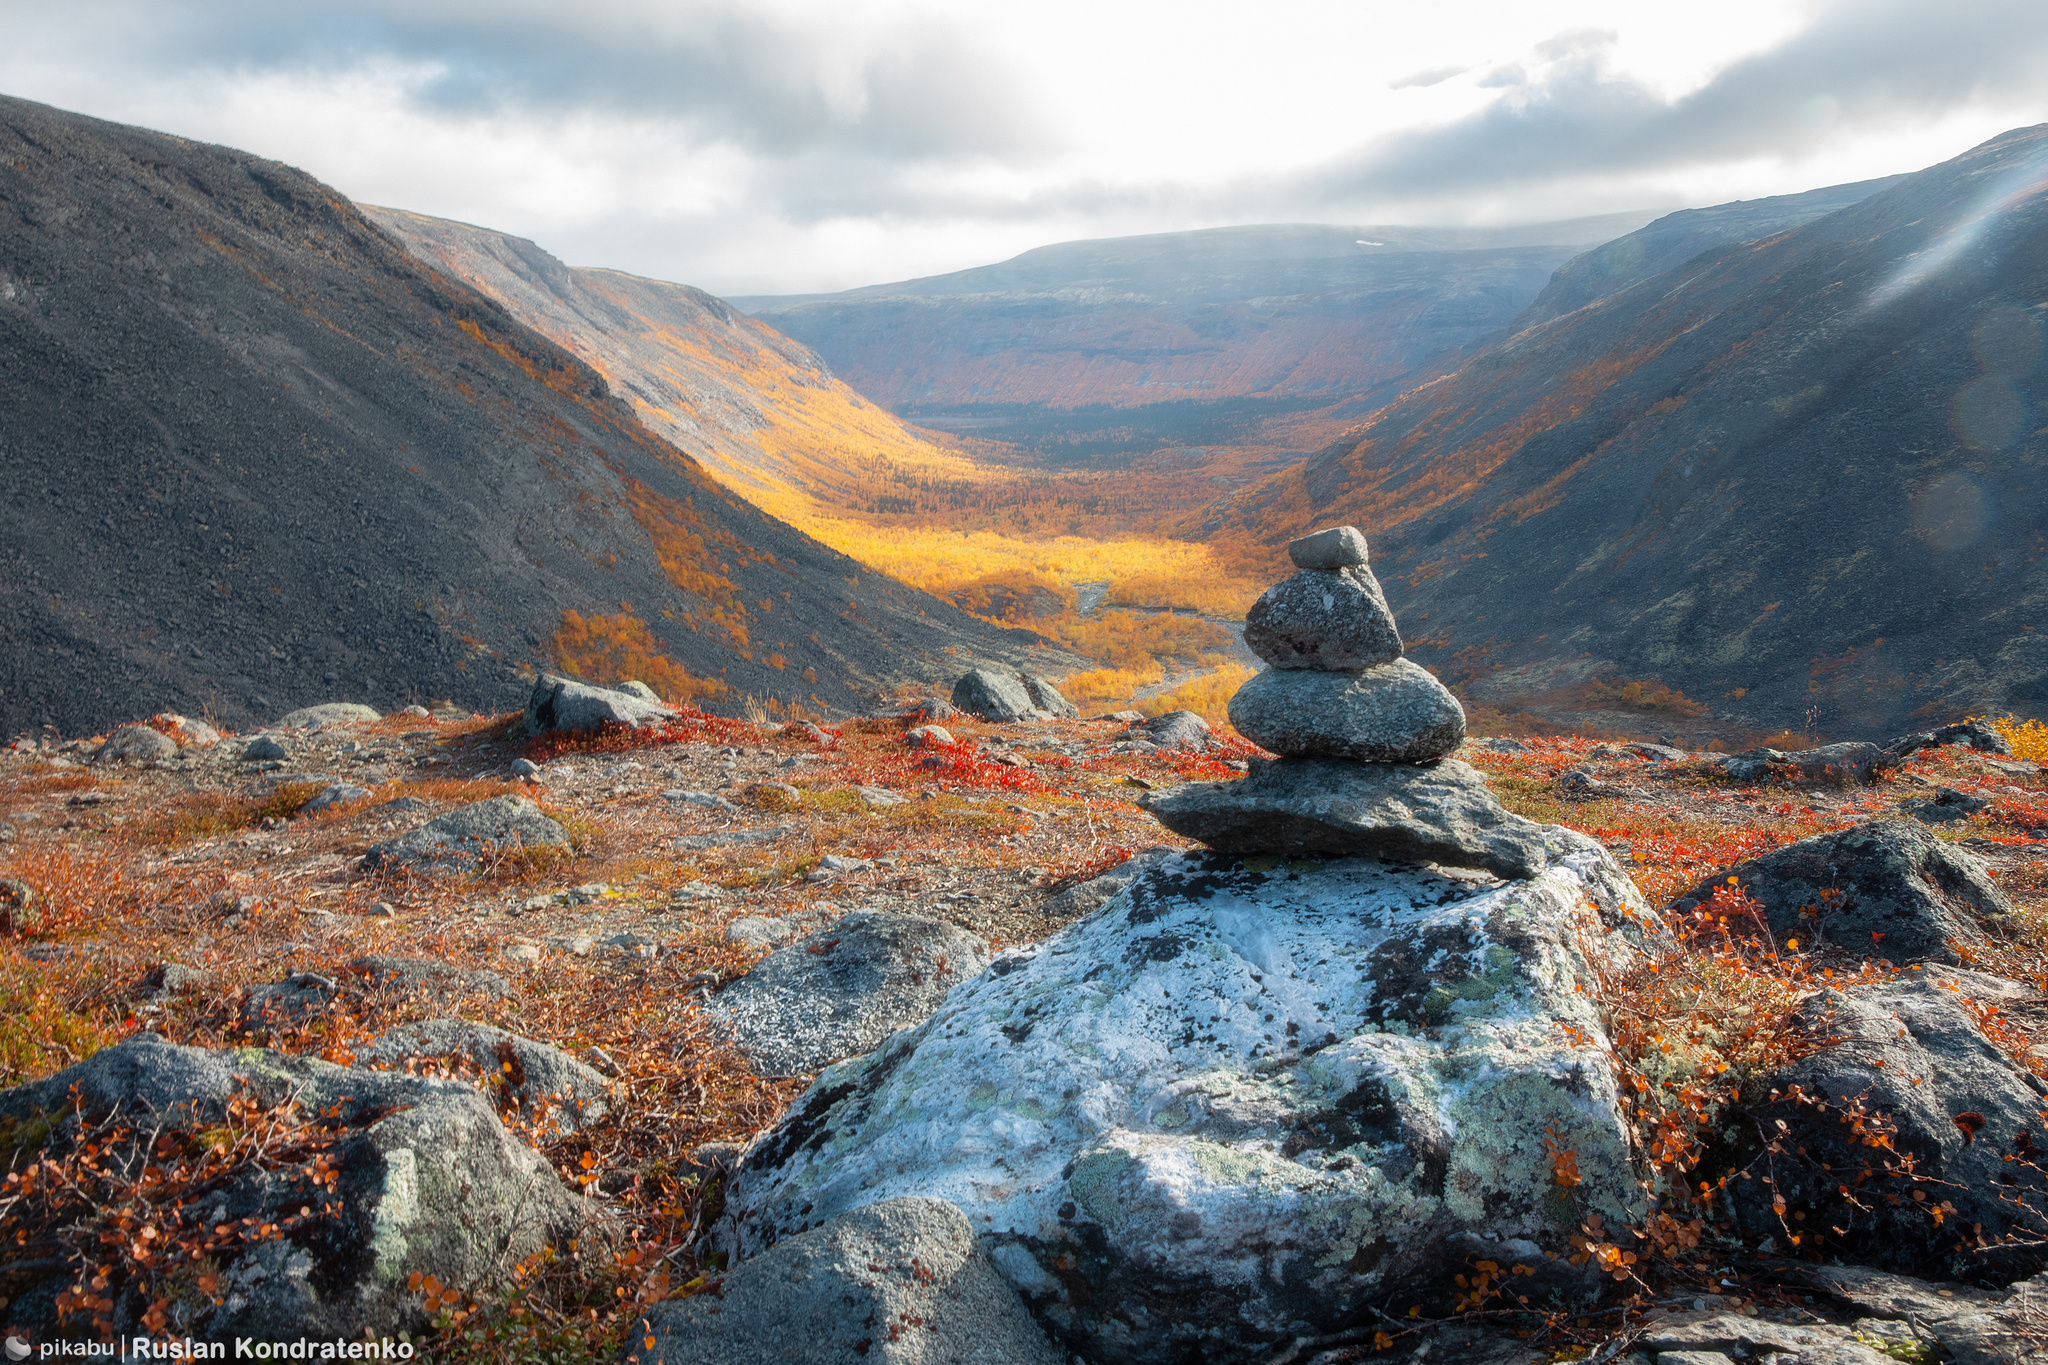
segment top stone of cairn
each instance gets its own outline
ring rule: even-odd
[[[1339,569],[1356,565],[1362,566],[1368,562],[1368,549],[1366,539],[1358,529],[1352,526],[1341,526],[1320,530],[1291,541],[1287,547],[1292,563],[1300,569]]]

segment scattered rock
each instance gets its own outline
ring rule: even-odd
[[[367,869],[393,868],[432,871],[474,868],[489,859],[524,848],[568,847],[567,832],[526,797],[509,795],[472,803],[435,819],[397,839],[372,846],[362,861]]]
[[[556,731],[594,731],[608,721],[640,729],[676,718],[680,713],[665,705],[624,691],[597,687],[550,674],[539,675],[525,709],[526,733],[536,735]]]
[[[717,1292],[656,1305],[646,1316],[652,1349],[637,1341],[628,1356],[675,1365],[720,1365],[760,1358],[770,1342],[779,1360],[806,1365],[1066,1365],[1066,1354],[1052,1346],[991,1260],[958,1207],[937,1199],[900,1197],[838,1216],[737,1266],[722,1281]]]
[[[1474,747],[1493,752],[1525,752],[1529,746],[1511,737],[1493,737],[1474,741]]]
[[[1246,613],[1244,632],[1245,645],[1277,670],[1358,671],[1390,663],[1402,656],[1403,648],[1395,623],[1376,578],[1363,565],[1354,568],[1302,571],[1267,590]]]
[[[1032,706],[1055,718],[1079,718],[1080,710],[1066,699],[1050,681],[1036,675],[1022,674],[1021,679]]]
[[[40,897],[27,881],[16,878],[0,878],[0,928],[17,935],[33,933],[41,928],[44,918]]]
[[[1794,1360],[1798,1365],[1887,1365],[1891,1358],[1869,1346],[1855,1341],[1849,1328],[1830,1324],[1788,1324],[1726,1311],[1699,1313],[1653,1314],[1645,1319],[1646,1329],[1639,1344],[1655,1354],[1658,1365],[1716,1365],[1721,1362]]]
[[[1883,820],[1797,842],[1719,873],[1678,898],[1672,907],[1681,914],[1696,909],[1733,875],[1745,892],[1763,905],[1768,927],[1779,943],[1796,937],[1809,946],[1822,939],[1858,957],[1886,958],[1896,963],[1960,961],[1951,939],[1967,945],[1984,940],[1980,920],[2009,917],[2014,909],[1973,856],[1939,840],[1909,820]]]
[[[941,921],[882,912],[857,912],[760,961],[749,973],[715,997],[709,1011],[734,1028],[737,1045],[759,1075],[809,1075],[838,1059],[869,1051],[896,1029],[923,1021],[954,986],[975,976],[989,963],[987,943],[967,931]]]
[[[734,920],[725,930],[727,941],[751,948],[779,948],[804,935],[823,927],[831,916],[815,911],[804,911],[780,917],[747,916]]]
[[[1094,1361],[1139,1365],[1262,1358],[1287,1338],[1336,1330],[1358,1304],[1441,1282],[1456,1261],[1484,1256],[1534,1267],[1531,1293],[1584,1296],[1569,1272],[1546,1260],[1592,1212],[1619,1226],[1640,1216],[1639,1176],[1590,998],[1573,989],[1591,971],[1581,945],[1597,941],[1625,962],[1652,919],[1632,886],[1598,847],[1586,841],[1532,882],[1493,887],[1366,859],[1256,871],[1238,860],[1200,852],[1159,862],[1101,911],[1037,945],[1005,951],[981,977],[955,989],[932,1019],[821,1075],[779,1124],[754,1142],[729,1186],[717,1243],[741,1258],[853,1209],[906,1195],[947,1199],[959,1206],[998,1266],[1069,1348]],[[1544,1155],[1546,1134],[1577,1154],[1582,1180],[1574,1201],[1560,1201]],[[1590,1044],[1574,1049],[1559,1023],[1572,1024]]]
[[[1324,529],[1292,540],[1288,546],[1289,558],[1296,568],[1332,570],[1365,565],[1368,561],[1368,545],[1362,533],[1355,526],[1341,526]]]
[[[400,816],[423,812],[431,809],[431,803],[416,797],[402,796],[382,803],[372,808],[372,813],[389,816]]]
[[[330,1150],[339,1163],[332,1189],[316,1185],[296,1158],[266,1170],[252,1163],[233,1170],[185,1213],[199,1223],[276,1223],[281,1235],[269,1240],[225,1239],[213,1252],[222,1276],[219,1305],[198,1294],[177,1299],[164,1335],[211,1341],[377,1338],[425,1330],[429,1324],[407,1277],[418,1271],[464,1293],[489,1289],[516,1262],[588,1229],[585,1202],[567,1190],[539,1154],[507,1132],[473,1088],[455,1082],[350,1068],[264,1050],[220,1052],[171,1045],[153,1034],[137,1034],[39,1082],[0,1091],[0,1116],[24,1121],[41,1114],[68,1114],[74,1087],[84,1113],[129,1115],[131,1131],[152,1135],[165,1125],[195,1133],[225,1123],[229,1100],[246,1090],[266,1107],[293,1100],[307,1120],[326,1114],[350,1132]],[[22,1266],[8,1314],[11,1323],[51,1340],[61,1333],[54,1309],[55,1292],[71,1283],[71,1271]],[[131,1335],[146,1301],[126,1294],[113,1302],[116,1331]],[[79,1120],[65,1116],[51,1141],[71,1141]],[[331,1204],[339,1213],[300,1220],[299,1208]]]
[[[340,805],[365,799],[373,795],[372,790],[347,783],[338,783],[327,787],[306,803],[296,814],[300,817],[316,815]]]
[[[1626,788],[1598,780],[1584,769],[1571,769],[1559,775],[1552,784],[1554,793],[1561,799],[1572,802],[1619,797],[1627,793]]]
[[[278,727],[286,729],[315,729],[331,723],[347,723],[370,722],[382,719],[381,714],[369,706],[346,702],[315,705],[290,712],[277,722]]]
[[[246,988],[242,993],[237,1018],[239,1028],[246,1033],[300,1024],[325,1010],[339,992],[338,983],[330,977],[308,972],[290,974],[280,982]]]
[[[672,847],[679,851],[691,851],[738,845],[772,843],[802,832],[801,827],[792,825],[778,825],[754,829],[725,831],[701,835],[680,836],[671,841]]]
[[[159,762],[176,754],[178,746],[169,736],[147,725],[137,724],[117,728],[106,742],[92,752],[89,761],[96,763],[114,762],[136,764]]]
[[[954,706],[985,721],[1012,722],[1026,718],[1036,709],[1020,677],[985,669],[973,669],[956,682],[951,699]]]
[[[1464,740],[1465,716],[1461,706],[1440,681],[1410,660],[1400,659],[1360,672],[1267,669],[1247,681],[1229,701],[1229,716],[1238,733],[1269,750],[1284,755],[1401,763],[1428,763],[1449,755]]]
[[[541,766],[525,758],[518,758],[511,763],[509,771],[513,778],[537,782],[542,781],[543,773]]]
[[[1253,760],[1249,776],[1230,782],[1190,783],[1142,802],[1168,829],[1226,852],[1378,857],[1397,862],[1432,862],[1452,867],[1483,868],[1510,879],[1537,875],[1553,858],[1592,842],[1564,827],[1540,825],[1509,813],[1496,801],[1480,773],[1455,759],[1424,766],[1309,759]]]
[[[214,973],[204,968],[196,968],[174,962],[167,962],[158,965],[145,974],[129,992],[131,998],[154,1003],[160,1003],[213,985],[216,979]]]
[[[872,806],[885,808],[909,803],[909,798],[883,787],[871,786],[858,786],[854,789],[866,803]]]
[[[737,814],[742,812],[740,807],[722,796],[706,791],[676,788],[663,790],[661,794],[664,799],[674,803],[692,805]]]
[[[953,746],[957,742],[951,732],[940,726],[928,724],[914,727],[905,733],[905,743],[914,748],[922,748],[935,746]]]
[[[1092,721],[1103,722],[1117,722],[1127,724],[1140,724],[1146,720],[1145,713],[1131,708],[1088,718]]]
[[[602,1118],[607,1111],[605,1077],[555,1047],[484,1024],[448,1018],[403,1025],[354,1050],[358,1065],[402,1066],[408,1059],[462,1057],[475,1068],[485,1094],[498,1103],[511,1102],[528,1124],[537,1126],[549,1139],[577,1131]]]
[[[1959,823],[1967,821],[1968,816],[1990,808],[1993,803],[1987,798],[1945,786],[1937,788],[1935,795],[1930,800],[1904,803],[1901,808],[1923,823]]]
[[[1690,752],[1684,749],[1662,744],[1639,742],[1625,746],[1628,750],[1647,759],[1662,762],[1680,762],[1689,760],[1692,756]]]
[[[1173,749],[1199,753],[1209,749],[1213,736],[1211,728],[1203,717],[1190,710],[1181,709],[1163,713],[1142,723],[1139,728],[1151,743],[1162,749]]]
[[[2013,756],[2009,740],[1988,723],[1979,718],[1946,725],[1935,730],[1899,737],[1885,746],[1887,750],[1902,758],[1922,748],[1946,745],[1960,745],[1985,753],[2006,757]]]
[[[449,1005],[468,995],[505,996],[509,990],[507,981],[495,972],[458,966],[438,959],[372,954],[358,958],[350,964],[350,970],[368,990],[407,993]]]
[[[1878,774],[1898,767],[1903,756],[1874,744],[1850,742],[1797,751],[1783,752],[1768,748],[1751,749],[1725,758],[1720,762],[1730,776],[1740,781],[1757,781],[1769,776],[1773,767],[1790,767],[1806,778],[1866,782],[1875,781]]]
[[[954,719],[961,714],[960,710],[948,701],[933,696],[913,701],[905,705],[878,713],[878,718],[902,720],[913,723],[935,723]]]
[[[289,753],[277,739],[268,735],[258,735],[249,741],[243,748],[240,755],[241,761],[248,762],[284,761],[289,759]]]
[[[173,713],[159,713],[148,722],[151,726],[159,729],[171,737],[179,748],[208,748],[220,742],[221,736],[215,728],[205,722]]]
[[[1941,1278],[2008,1281],[2043,1270],[2042,1237],[2048,1230],[2048,1179],[2036,1141],[2045,1086],[1986,1039],[1969,1005],[2000,1009],[2031,1032],[2048,1012],[2042,993],[1979,973],[1932,968],[1876,986],[1824,990],[1802,1003],[1795,1016],[1803,1032],[1838,1041],[1755,1083],[1726,1132],[1749,1135],[1749,1144],[1723,1154],[1757,1178],[1730,1183],[1731,1209],[1746,1240],[1784,1235],[1771,1193],[1814,1228],[1836,1229],[1830,1251],[1882,1268]],[[1866,1146],[1862,1134],[1889,1132],[1889,1146]],[[1759,1131],[1780,1138],[1775,1152],[1756,1138]],[[1855,1186],[1854,1200],[1843,1198],[1844,1184]],[[2020,1245],[1998,1246],[2010,1234]]]

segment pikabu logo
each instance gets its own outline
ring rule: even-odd
[[[264,1341],[246,1337],[227,1341],[202,1341],[189,1338],[159,1339],[141,1336],[118,1340],[33,1342],[11,1333],[4,1342],[8,1362],[83,1360],[121,1361],[194,1361],[219,1360],[310,1361],[354,1361],[415,1360],[417,1350],[412,1342],[387,1338],[369,1341],[326,1340]]]

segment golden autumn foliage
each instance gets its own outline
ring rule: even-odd
[[[638,679],[668,702],[685,703],[726,692],[726,686],[717,680],[695,677],[660,651],[660,644],[645,623],[629,612],[585,617],[573,610],[565,611],[553,642],[557,662],[568,673],[595,683],[611,683]]]

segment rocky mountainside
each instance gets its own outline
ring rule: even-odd
[[[2048,586],[2037,560],[2048,526],[2042,474],[2048,438],[2035,413],[2048,285],[2048,127],[2017,130],[1789,232],[1711,249],[1505,339],[1447,378],[1401,397],[1350,439],[1215,506],[1190,529],[1266,564],[1301,525],[1351,521],[1364,528],[1415,655],[1482,700],[1558,713],[1585,709],[1594,692],[1663,710],[1673,727],[1705,705],[1718,717],[1763,727],[1883,732],[1916,716],[2048,704],[2048,645],[2039,629]],[[1676,699],[1642,682],[1653,677],[1690,695]]]
[[[1587,247],[1642,224],[1649,215],[1627,214],[1510,229],[1463,229],[1294,225],[1250,226],[1050,245],[984,268],[827,295],[741,298],[733,302],[813,349],[861,393],[923,423],[1014,440],[1073,439],[1078,431],[1138,423],[1190,443],[1220,443],[1228,434],[1209,430],[1223,408],[1231,424],[1354,399],[1358,417],[1407,386],[1451,368],[1464,350],[1502,328],[1537,295],[1554,269]]]
[[[332,189],[277,162],[9,99],[0,109],[0,411],[0,618],[9,647],[0,663],[0,732],[51,724],[71,734],[154,708],[206,712],[235,725],[339,694],[390,707],[414,696],[501,710],[525,695],[524,670],[550,662],[572,611],[581,648],[630,661],[664,655],[727,694],[847,708],[898,681],[959,671],[958,654],[1015,657],[1032,644],[868,571],[722,491],[698,465],[648,430],[587,364],[515,321],[478,291],[421,263]]]
[[[512,315],[596,368],[646,425],[701,462],[725,486],[776,515],[799,516],[817,503],[844,508],[873,480],[876,464],[912,474],[955,471],[960,462],[845,385],[810,350],[699,289],[613,271],[568,267],[531,241],[488,229],[388,208],[364,207],[365,214],[429,263],[502,304]]]

